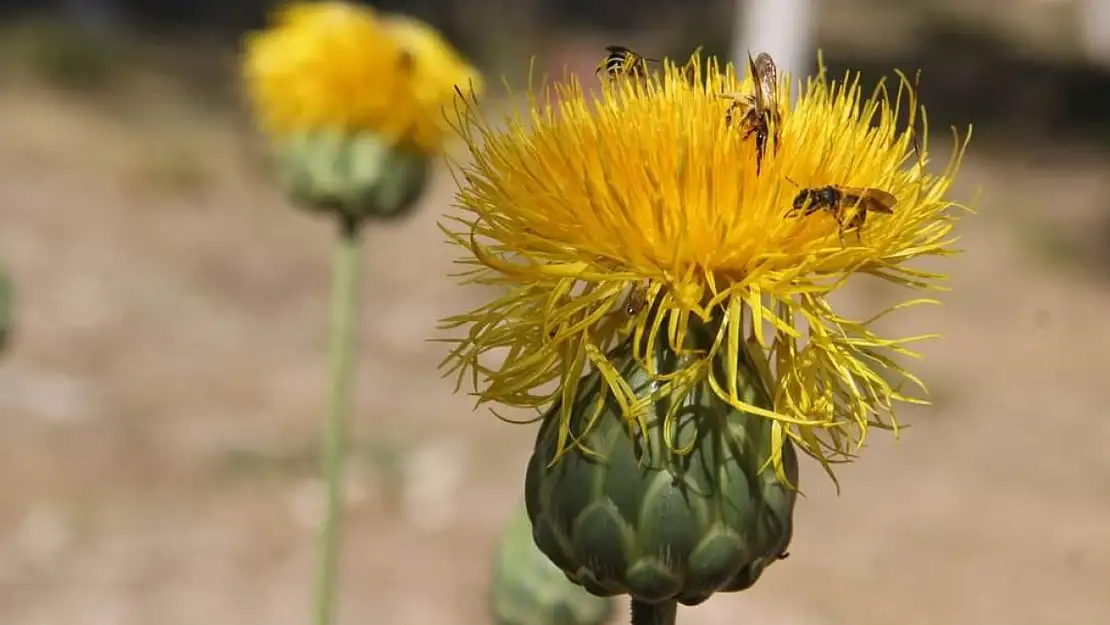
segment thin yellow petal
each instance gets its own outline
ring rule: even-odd
[[[624,336],[632,337],[634,356],[662,392],[679,398],[706,384],[724,403],[775,422],[770,461],[783,479],[782,448],[789,440],[826,467],[853,459],[872,426],[897,428],[896,403],[916,401],[901,394],[903,382],[924,386],[893,357],[915,355],[908,345],[929,335],[883,339],[872,330],[882,316],[936,300],[916,297],[861,321],[842,317],[828,300],[852,276],[869,275],[913,289],[942,290],[946,276],[906,265],[920,257],[955,255],[953,229],[964,207],[947,198],[967,141],[958,142],[951,162],[941,175],[927,173],[928,142],[916,146],[913,129],[898,125],[904,110],[923,125],[928,121],[906,76],[865,95],[855,74],[833,82],[822,73],[807,80],[796,101],[787,107],[790,77],[782,76],[779,150],[769,150],[757,173],[755,143],[724,121],[729,100],[722,95],[751,89],[751,79],[696,53],[685,63],[670,62],[644,80],[605,80],[588,90],[574,75],[529,93],[529,108],[496,124],[484,119],[473,97],[460,99],[454,124],[470,147],[471,163],[457,166],[458,208],[443,225],[451,243],[464,250],[463,262],[487,270],[464,278],[503,289],[504,296],[450,320],[471,327],[452,354],[463,368],[474,369],[478,354],[516,340],[525,346],[513,360],[484,370],[477,383],[487,401],[531,403],[539,383],[557,382],[567,412],[567,392],[587,370],[595,370],[631,423],[653,397],[637,397],[607,359],[607,350]],[[798,189],[828,186],[878,188],[896,197],[893,214],[868,214],[863,227],[845,233],[830,210],[787,218]],[[750,405],[740,391],[741,360],[773,400],[773,407]],[[625,312],[628,288],[644,284],[652,311]],[[680,371],[661,372],[655,358],[661,340],[682,359]],[[687,336],[695,323],[713,328],[712,345],[691,349]],[[561,450],[575,444],[564,435]],[[724,370],[710,363],[724,357]]]
[[[411,17],[379,13],[370,7],[351,1],[297,2],[277,10],[268,29],[246,35],[242,71],[246,90],[261,128],[275,137],[324,130],[356,134],[368,130],[426,153],[439,152],[448,133],[443,107],[451,105],[457,89],[468,93],[482,89],[481,78],[433,28]]]

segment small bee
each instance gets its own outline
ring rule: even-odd
[[[629,293],[625,302],[625,313],[630,317],[639,314],[647,304],[648,288],[647,283],[642,283],[631,288]]]
[[[408,73],[413,71],[415,66],[415,56],[410,50],[402,50],[399,55],[397,61],[398,68],[403,72]]]
[[[754,60],[748,54],[749,68],[755,86],[753,94],[728,93],[721,96],[732,100],[725,117],[726,125],[731,125],[738,118],[744,129],[743,139],[747,139],[754,133],[756,138],[757,176],[760,170],[768,139],[771,139],[773,148],[777,154],[780,138],[781,112],[778,105],[777,96],[778,77],[777,68],[771,56],[765,52],[759,54]]]
[[[604,70],[607,75],[611,78],[627,75],[642,78],[647,76],[649,63],[658,62],[658,60],[641,56],[625,46],[612,45],[606,48],[608,54],[599,64],[595,73],[600,73]]]
[[[889,192],[873,188],[858,188],[829,185],[817,188],[803,188],[794,198],[792,207],[784,217],[806,216],[821,210],[827,211],[837,220],[839,227],[838,232],[843,246],[844,230],[853,229],[859,232],[864,224],[868,212],[891,214],[898,200]],[[855,209],[855,212],[849,215],[849,209]]]

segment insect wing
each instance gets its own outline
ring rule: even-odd
[[[865,210],[879,213],[892,214],[893,209],[897,202],[897,198],[892,194],[884,190],[872,188],[857,188],[843,187],[839,189],[844,197],[843,203],[849,206],[856,205]]]
[[[775,113],[777,106],[777,68],[771,56],[763,51],[753,60],[749,54],[749,67],[755,88],[755,94],[757,105],[762,109],[770,109]]]

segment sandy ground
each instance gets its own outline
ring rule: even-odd
[[[44,91],[8,88],[0,96],[0,250],[19,288],[17,339],[0,368],[0,623],[16,625],[196,625],[306,622],[319,488],[314,480],[316,429],[323,404],[330,234],[326,222],[291,211],[243,149],[242,132],[226,122],[168,110],[144,116],[106,114]],[[878,434],[858,464],[843,470],[840,496],[811,464],[791,556],[747,594],[722,596],[680,614],[681,623],[878,624],[1091,624],[1110,621],[1110,423],[1105,417],[1105,379],[1110,367],[1110,287],[1036,246],[1046,231],[1080,240],[1096,226],[1110,188],[1103,159],[1046,153],[1047,167],[981,154],[969,160],[961,178],[960,199],[982,186],[981,214],[964,225],[966,255],[953,268],[955,291],[942,307],[915,310],[891,321],[891,332],[944,332],[946,339],[928,344],[919,370],[935,389],[936,407],[906,413],[913,426],[897,444]],[[443,347],[425,342],[437,318],[477,302],[482,293],[457,288],[446,278],[454,252],[442,244],[434,223],[450,198],[451,180],[443,174],[413,220],[372,230],[365,243],[358,373],[357,457],[352,467],[341,617],[343,623],[468,625],[488,622],[484,597],[493,541],[518,497],[532,432],[477,413],[434,372]],[[870,285],[844,295],[843,306],[860,313],[875,309],[893,293]]]

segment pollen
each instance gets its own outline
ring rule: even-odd
[[[599,370],[630,421],[643,425],[650,398],[639,397],[609,371],[607,352],[630,335],[648,343],[666,334],[680,353],[686,328],[695,320],[723,327],[704,354],[687,354],[685,371],[662,377],[648,350],[639,353],[644,368],[668,393],[681,394],[703,384],[733,407],[773,420],[777,443],[771,459],[781,471],[781,445],[788,439],[831,471],[830,464],[853,459],[871,426],[896,429],[898,403],[924,403],[907,386],[925,387],[902,363],[923,336],[890,338],[877,335],[873,319],[852,320],[837,314],[828,297],[855,274],[871,275],[919,291],[942,290],[946,276],[910,267],[915,258],[955,254],[953,229],[964,208],[946,198],[967,142],[956,135],[952,160],[940,175],[927,172],[928,144],[913,127],[927,125],[912,84],[899,73],[896,89],[884,82],[868,96],[854,74],[832,81],[823,71],[801,83],[793,105],[789,75],[777,83],[778,141],[757,163],[756,140],[726,120],[734,95],[752,93],[752,77],[739,78],[733,67],[696,53],[684,64],[668,61],[644,79],[603,79],[588,91],[574,75],[531,93],[528,108],[495,125],[484,119],[472,97],[457,106],[458,129],[470,147],[470,162],[458,166],[457,210],[441,225],[469,268],[461,281],[497,287],[502,295],[480,307],[444,320],[444,328],[465,328],[444,364],[448,371],[471,377],[478,402],[539,409],[574,391],[581,375]],[[894,197],[892,211],[860,215],[864,202],[834,210],[791,211],[801,191],[829,186],[859,194],[873,188]],[[734,384],[718,382],[708,364],[722,354],[727,362],[752,361],[773,402],[772,409],[745,403]],[[937,301],[917,296],[891,310]],[[629,305],[644,298],[649,306]]]

